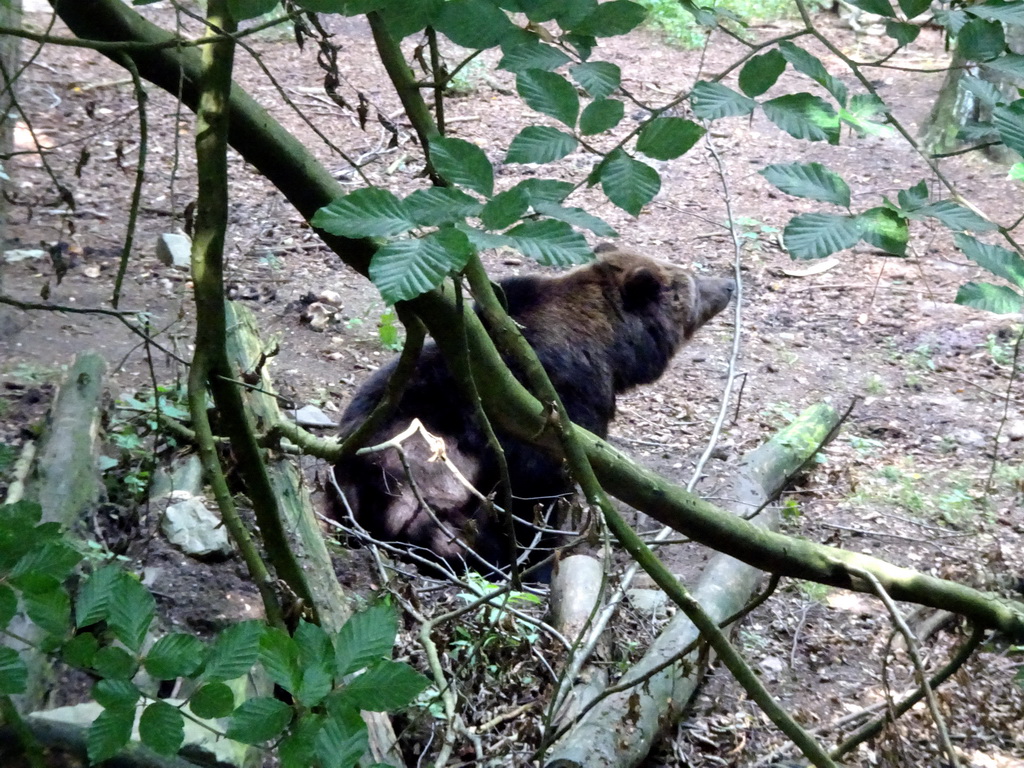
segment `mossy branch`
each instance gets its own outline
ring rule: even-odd
[[[692,538],[764,570],[863,592],[873,592],[870,585],[853,576],[853,570],[870,570],[893,598],[958,611],[980,626],[999,629],[1016,639],[1024,639],[1024,606],[867,556],[758,530],[643,469],[597,437],[579,429],[579,437],[598,478],[613,495]],[[229,140],[232,146],[270,180],[307,219],[344,191],[304,146],[236,85],[231,90]],[[488,413],[501,430],[561,455],[560,447],[548,428],[543,406],[511,375],[478,319],[468,312],[465,321],[475,379]],[[78,36],[103,40],[165,40],[171,36],[116,0],[60,0],[57,7],[62,18]],[[195,107],[198,58],[194,51],[169,49],[131,53],[142,76],[173,94],[181,91],[184,104]],[[451,291],[434,290],[408,303],[408,309],[415,311],[440,345],[461,343]],[[320,233],[326,244],[340,254],[348,265],[365,275],[375,247],[369,240],[352,240]]]

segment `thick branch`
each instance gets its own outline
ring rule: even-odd
[[[851,571],[870,570],[894,599],[911,601],[960,612],[982,626],[1000,629],[1015,638],[1024,638],[1024,606],[994,598],[967,587],[894,566],[874,558],[758,530],[639,467],[597,437],[578,430],[588,456],[601,482],[613,495],[695,539],[764,570],[864,592],[872,592],[870,585],[854,577]],[[301,144],[236,85],[231,91],[229,140],[232,146],[267,177],[307,219],[343,191]],[[560,448],[545,432],[544,408],[512,377],[474,314],[467,313],[465,320],[475,378],[489,416],[500,429],[519,438],[538,443],[557,454]],[[169,34],[147,22],[117,0],[54,0],[61,17],[78,36],[103,40],[168,40]],[[142,76],[175,94],[181,77],[183,102],[194,107],[198,60],[193,51],[166,50],[131,53]],[[462,342],[452,296],[435,290],[409,303],[441,346]],[[374,247],[371,242],[320,235],[352,267],[366,275]]]

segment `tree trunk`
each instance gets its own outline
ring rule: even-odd
[[[57,392],[50,410],[31,474],[26,484],[25,499],[41,504],[43,522],[56,522],[72,534],[82,527],[83,519],[93,512],[101,497],[102,484],[97,467],[99,445],[100,409],[105,363],[99,355],[90,352],[78,356]],[[20,712],[27,713],[43,706],[51,683],[52,670],[48,656],[36,650],[44,634],[22,612],[12,619],[8,629],[12,635],[3,641],[18,652],[28,668],[26,693],[13,697]],[[29,641],[27,646],[11,637],[19,637]]]
[[[648,677],[650,671],[676,657],[700,635],[684,613],[680,612],[666,626],[644,656],[616,685],[646,678],[635,686],[607,697],[587,713],[550,753],[545,768],[580,768],[592,766],[636,766],[647,756],[659,732],[679,719],[697,689],[707,665],[708,655],[697,649],[670,666]],[[825,404],[811,407],[769,441],[745,456],[727,479],[727,487],[717,495],[731,501],[723,506],[735,515],[748,516],[775,497],[824,442],[828,440],[840,421],[837,413]],[[707,564],[693,595],[717,623],[742,610],[759,583],[762,572],[724,554],[718,554]],[[778,513],[766,509],[752,519],[753,524],[771,529],[778,527]]]
[[[319,624],[330,633],[336,633],[352,614],[352,606],[337,578],[306,486],[292,460],[279,457],[269,460],[267,468],[281,514],[283,527],[289,534],[289,545],[302,567],[301,572],[318,613]],[[259,338],[257,325],[251,312],[242,305],[227,301],[226,312],[228,333],[227,348],[229,357],[252,388],[246,390],[245,400],[257,429],[262,432],[283,419],[266,363],[266,348]],[[374,762],[386,762],[394,766],[404,765],[390,721],[385,713],[368,712],[364,714],[370,734],[370,746]]]

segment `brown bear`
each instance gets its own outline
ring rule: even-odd
[[[616,395],[638,385],[653,382],[663,374],[674,354],[698,329],[727,306],[735,290],[734,280],[696,277],[680,267],[639,254],[602,246],[595,261],[558,276],[528,275],[500,281],[507,309],[535,350],[573,421],[603,438],[615,413]],[[504,532],[508,530],[440,461],[430,461],[431,450],[419,435],[402,444],[412,473],[412,484],[395,450],[349,457],[335,464],[335,516],[350,513],[375,539],[413,544],[423,554],[487,573],[485,564],[506,565],[512,548]],[[374,445],[396,436],[418,417],[428,431],[444,439],[448,456],[480,493],[502,499],[497,461],[470,406],[465,402],[436,345],[427,344],[398,405],[365,444]],[[522,520],[533,520],[536,504],[546,505],[572,490],[561,464],[525,442],[499,435],[509,470],[514,515],[520,519],[519,546],[533,538],[522,530]],[[358,391],[340,421],[341,435],[346,436],[363,422],[381,398],[396,364],[392,362],[376,371]]]

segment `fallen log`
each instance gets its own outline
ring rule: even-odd
[[[629,686],[604,698],[586,713],[549,753],[544,768],[581,768],[585,766],[636,766],[647,756],[659,732],[679,719],[703,677],[709,659],[697,648],[660,671],[652,672],[678,656],[700,636],[696,628],[681,611],[665,628],[641,660],[622,677],[615,687]],[[763,445],[746,455],[727,479],[727,487],[717,495],[724,499],[722,507],[747,518],[771,500],[829,438],[841,419],[830,406],[819,404],[804,411],[798,418]],[[725,554],[717,554],[707,565],[693,594],[713,620],[721,622],[742,609],[756,588],[763,572]],[[755,525],[771,529],[778,527],[778,512],[764,509],[751,519]]]
[[[57,523],[72,534],[82,528],[84,520],[95,508],[102,496],[103,486],[97,467],[100,426],[100,408],[106,364],[98,354],[87,352],[78,356],[58,389],[50,408],[39,445],[24,485],[23,498],[41,504],[43,522]],[[12,697],[19,711],[24,714],[39,708],[43,705],[52,682],[52,665],[49,657],[38,650],[43,633],[24,613],[17,613],[8,626],[8,633],[2,642],[17,651],[27,666],[27,683],[25,693]],[[27,644],[21,642],[13,637],[23,638]]]
[[[353,607],[337,578],[306,485],[291,459],[279,457],[267,461],[267,468],[283,519],[283,526],[289,537],[289,545],[300,563],[307,593],[312,596],[314,606],[295,606],[314,610],[321,626],[330,633],[336,633],[353,613]],[[226,312],[228,324],[227,352],[249,386],[246,395],[247,406],[261,432],[284,420],[266,364],[267,350],[259,336],[258,327],[252,314],[246,307],[227,301]],[[367,712],[363,714],[370,733],[370,748],[374,762],[386,762],[393,766],[403,766],[403,762],[392,726],[386,714],[377,712]]]

